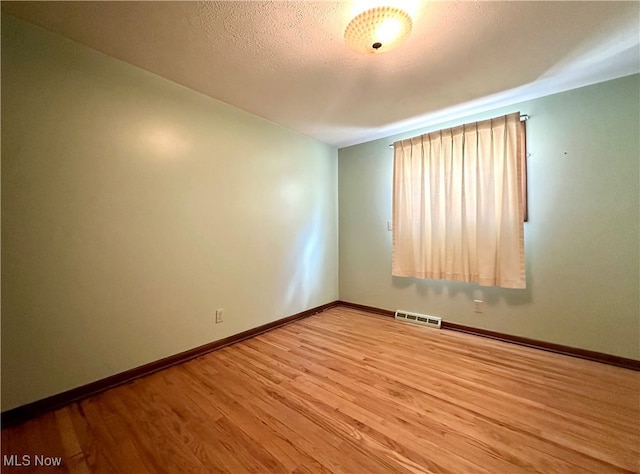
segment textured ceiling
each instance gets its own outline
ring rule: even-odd
[[[344,28],[353,16],[378,2],[348,1],[104,2],[3,2],[1,10],[232,105],[339,147],[350,145],[512,103],[639,72],[640,68],[640,2],[408,2],[415,23],[411,36],[397,48],[384,54],[361,56],[348,49],[343,40]],[[408,4],[392,0],[391,4]]]

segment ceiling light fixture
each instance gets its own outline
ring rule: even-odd
[[[364,54],[382,53],[394,48],[409,35],[412,27],[412,20],[408,13],[398,7],[384,6],[369,9],[354,17],[347,26],[345,32],[345,41],[354,51]]]

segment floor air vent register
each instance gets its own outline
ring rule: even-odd
[[[406,322],[423,325],[434,328],[441,328],[441,318],[436,316],[424,315],[401,310],[397,310],[395,313],[395,319]]]

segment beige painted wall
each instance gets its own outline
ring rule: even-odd
[[[337,293],[337,149],[256,117],[70,41],[3,15],[2,32],[2,411],[336,300]],[[225,323],[214,325],[215,308],[224,308]]]
[[[636,75],[547,97],[462,120],[339,150],[340,299],[386,309],[401,309],[436,315],[452,322],[640,360],[639,257],[640,76]],[[391,233],[385,228],[391,218],[392,171],[393,151],[387,145],[398,139],[518,110],[531,116],[528,127],[529,222],[524,225],[528,282],[526,291],[481,287],[471,284],[391,277]],[[473,314],[473,299],[485,300],[484,314]]]

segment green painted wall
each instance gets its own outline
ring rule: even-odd
[[[639,193],[640,79],[636,75],[539,99],[460,120],[339,150],[340,298],[346,301],[394,310],[401,309],[440,316],[452,322],[640,360]],[[526,290],[511,290],[440,281],[391,277],[391,233],[386,230],[386,222],[391,219],[393,150],[387,146],[395,140],[514,111],[529,114],[528,133],[529,222],[524,225],[528,282]],[[473,299],[485,300],[483,314],[473,314]]]
[[[337,149],[266,121],[63,38],[3,15],[2,22],[2,411],[336,300],[338,296],[337,244]],[[214,325],[215,308],[225,308],[225,323]]]

